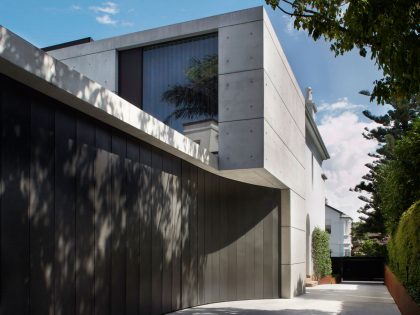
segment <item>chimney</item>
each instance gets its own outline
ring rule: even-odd
[[[317,110],[316,106],[312,99],[312,89],[311,87],[307,87],[305,90],[305,104],[310,114],[312,115],[313,119],[315,119],[315,113],[316,115]]]

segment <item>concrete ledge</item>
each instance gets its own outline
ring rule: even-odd
[[[87,77],[71,69],[66,65],[16,35],[0,25],[0,72],[15,80],[19,81],[84,113],[119,129],[185,160],[214,173],[218,171],[218,164],[217,157],[188,138],[123,99]]]
[[[96,41],[71,47],[56,50],[49,53],[59,60],[110,50],[128,49],[141,46],[146,44],[149,45],[158,43],[164,41],[173,40],[196,35],[200,35],[217,31],[218,28],[240,24],[264,19],[263,18],[263,6],[252,8],[224,14],[204,18],[161,27],[106,39]]]

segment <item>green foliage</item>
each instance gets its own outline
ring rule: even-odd
[[[366,164],[369,170],[367,174],[363,176],[363,180],[353,190],[363,194],[358,198],[366,203],[359,209],[361,224],[356,227],[354,231],[361,234],[369,232],[386,234],[385,225],[389,226],[386,222],[384,206],[384,200],[389,200],[381,187],[383,182],[387,177],[384,167],[388,162],[394,159],[394,150],[396,145],[399,141],[413,126],[413,122],[418,119],[420,106],[418,97],[416,96],[406,100],[401,100],[397,102],[390,102],[392,107],[385,115],[377,116],[366,110],[362,113],[369,119],[375,122],[379,126],[366,131],[363,135],[366,139],[376,141],[379,146],[375,153],[369,153],[371,157],[375,158],[374,162]],[[403,208],[399,207],[395,209],[397,213],[397,222],[400,214],[415,200],[411,198],[406,200],[410,203],[404,203]],[[370,95],[368,91],[362,91],[361,94]],[[402,190],[405,185],[402,180]],[[392,210],[392,206],[387,208]]]
[[[182,118],[191,119],[203,116],[212,118],[217,116],[218,106],[217,99],[218,101],[218,59],[217,55],[206,56],[202,59],[192,59],[190,66],[186,71],[186,76],[189,82],[183,85],[179,84],[173,86],[163,93],[162,100],[167,102],[175,106],[174,111],[165,119],[165,123],[170,122],[173,118],[177,119]]]
[[[379,206],[382,210],[387,230],[391,235],[394,231],[403,212],[416,201],[420,199],[420,118],[417,118],[414,122],[411,129],[396,143],[392,151],[392,158],[380,166],[377,172],[377,180],[378,194],[380,197]]]
[[[394,234],[391,238],[388,244],[388,265],[406,288],[409,293],[420,306],[420,220],[420,200],[414,204],[402,215],[397,228]]]
[[[326,232],[316,227],[312,234],[312,253],[314,273],[316,278],[320,279],[325,276],[331,274],[332,270],[330,254],[329,241],[329,234]]]
[[[386,257],[387,255],[387,245],[381,243],[377,240],[371,239],[365,239],[367,240],[361,241],[361,245],[359,249],[354,253],[355,256],[359,256],[378,257]]]
[[[314,40],[324,38],[331,43],[331,49],[337,56],[357,48],[361,56],[365,57],[369,54],[383,73],[384,77],[376,81],[371,100],[376,99],[378,103],[385,103],[392,99],[406,99],[420,91],[420,23],[420,6],[417,0],[276,0],[265,0],[274,9],[279,9],[284,13],[295,18],[294,25],[295,29],[305,29]]]

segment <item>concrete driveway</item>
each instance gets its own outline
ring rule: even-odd
[[[334,314],[357,315],[396,315],[400,313],[393,299],[384,285],[380,284],[368,284],[346,283],[347,284],[327,285],[321,285],[311,288],[307,288],[307,294],[292,299],[253,300],[217,303],[205,305],[172,313],[178,315],[218,315],[222,314],[269,315],[279,314],[286,315],[329,315]]]

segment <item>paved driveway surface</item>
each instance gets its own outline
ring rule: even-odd
[[[282,315],[330,315],[334,314],[357,315],[396,315],[400,313],[393,299],[384,285],[380,284],[355,284],[322,285],[312,288],[307,288],[307,294],[301,296],[294,299],[251,300],[218,303],[205,305],[172,313],[174,315],[218,315],[222,314],[267,315],[281,314]]]

